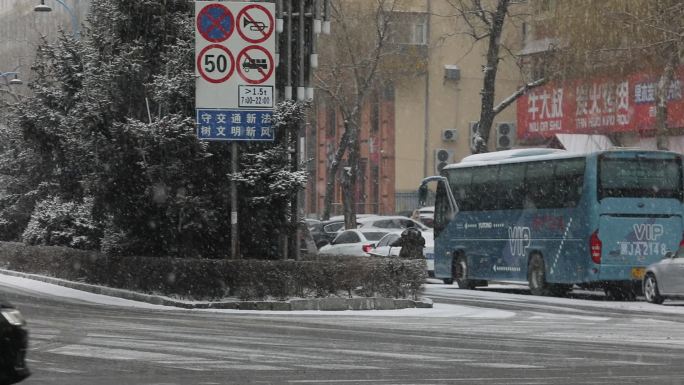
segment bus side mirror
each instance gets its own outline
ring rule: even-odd
[[[422,207],[426,205],[427,198],[428,194],[428,188],[426,184],[422,184],[419,188],[418,192],[418,196],[419,206]]]

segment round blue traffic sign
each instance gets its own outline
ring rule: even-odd
[[[228,8],[221,4],[214,3],[208,5],[201,10],[198,14],[196,22],[198,31],[202,37],[211,42],[215,43],[224,41],[230,37],[234,29],[234,19],[232,14]]]

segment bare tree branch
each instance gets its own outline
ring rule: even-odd
[[[526,84],[521,87],[508,97],[503,100],[497,105],[493,109],[493,114],[496,115],[506,108],[515,101],[521,96],[529,90],[542,85],[547,82],[547,78],[541,78]]]

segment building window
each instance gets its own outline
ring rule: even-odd
[[[556,6],[556,1],[554,0],[539,0],[537,4],[537,10],[539,14],[541,14],[555,12]]]
[[[371,123],[371,133],[376,133],[379,131],[380,101],[377,93],[374,93],[371,104],[370,125]]]
[[[406,12],[395,12],[392,14],[391,29],[391,41],[396,44],[419,45],[427,45],[428,16],[426,13]]]
[[[389,101],[395,100],[394,99],[394,88],[393,84],[389,83],[390,84],[385,85],[383,89],[383,96],[384,100]]]
[[[334,107],[330,106],[328,106],[327,110],[326,125],[327,129],[326,136],[328,138],[335,138],[336,136],[336,111]]]
[[[372,213],[379,213],[380,191],[380,179],[379,166],[376,164],[371,167],[371,199],[373,200]]]

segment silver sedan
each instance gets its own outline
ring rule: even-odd
[[[676,253],[667,253],[665,258],[658,262],[654,263],[647,267],[643,281],[643,290],[647,301],[651,303],[660,304],[666,299],[680,298],[684,298],[684,247],[681,247]]]
[[[382,238],[388,232],[382,229],[376,229],[360,230],[355,229],[351,230],[346,230],[340,233],[331,243],[320,248],[318,254],[321,256],[328,255],[351,256],[358,256],[362,257],[370,255],[367,253],[374,247],[376,242]]]

